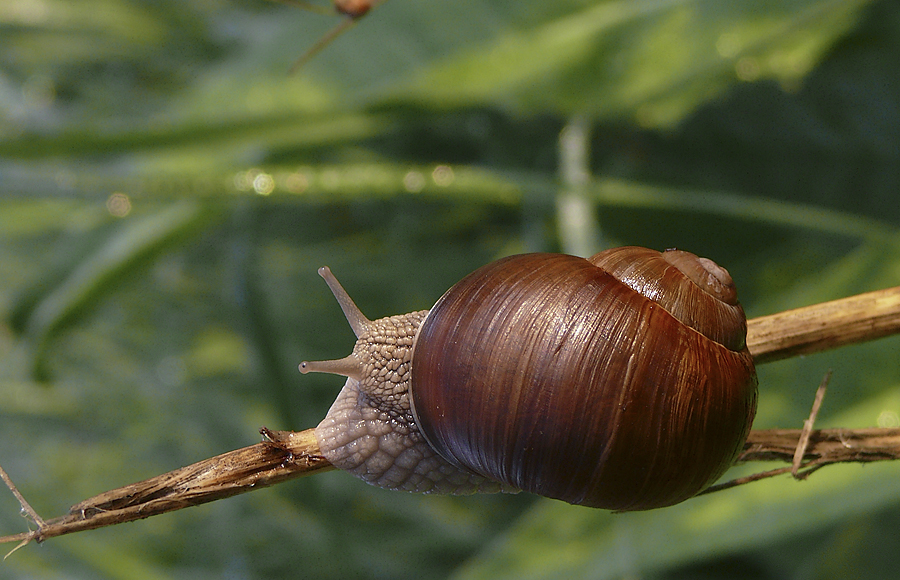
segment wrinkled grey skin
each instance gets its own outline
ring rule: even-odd
[[[371,321],[363,319],[353,354],[340,362],[347,365],[349,377],[325,418],[314,431],[322,454],[335,466],[379,487],[404,491],[449,494],[489,493],[501,491],[500,484],[453,465],[434,452],[420,433],[411,410],[409,397],[412,351],[415,335],[427,314],[426,310]],[[321,370],[313,367],[318,363],[304,363],[306,370]]]

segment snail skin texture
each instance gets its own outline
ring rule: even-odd
[[[349,377],[315,434],[323,455],[337,467],[380,487],[409,491],[456,494],[523,490],[571,503],[620,511],[652,509],[682,502],[710,486],[734,462],[750,430],[757,402],[757,378],[746,344],[746,320],[729,273],[711,261],[683,251],[623,247],[602,252],[588,259],[558,254],[528,254],[508,257],[484,266],[454,285],[432,309],[370,321],[360,312],[327,268],[320,269],[358,339],[352,353],[344,359],[301,363],[301,372],[331,372]]]

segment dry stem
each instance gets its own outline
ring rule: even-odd
[[[895,287],[748,320],[747,344],[756,364],[760,364],[806,354],[828,350],[849,344],[863,342],[897,333],[900,328],[900,287]]]
[[[276,484],[294,478],[335,469],[321,456],[312,429],[300,432],[273,431],[263,428],[264,442],[219,455],[161,475],[100,494],[72,506],[66,515],[42,522],[35,512],[26,508],[27,504],[10,480],[4,479],[37,526],[36,530],[0,538],[0,543],[40,541],[52,537],[136,520],[205,503]]]
[[[66,515],[45,521],[31,508],[2,469],[0,475],[37,527],[34,531],[2,537],[0,542],[20,542],[19,546],[56,536],[140,519],[220,499],[333,468],[321,455],[312,430],[293,432],[263,430],[264,442],[227,453],[136,483],[106,492],[72,506]],[[900,330],[900,287],[897,287],[759,318],[748,321],[748,346],[757,364],[890,335]],[[709,489],[715,491],[793,470],[796,477],[803,478],[826,464],[848,462],[868,462],[900,459],[900,429],[843,429],[811,430],[817,409],[815,407],[803,430],[778,430],[751,431],[739,461],[785,461],[794,465],[738,479]],[[824,382],[816,398],[820,404]]]

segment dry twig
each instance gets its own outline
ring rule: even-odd
[[[747,344],[756,364],[760,364],[806,354],[828,350],[849,344],[864,342],[897,333],[900,328],[900,287],[894,287],[748,320]]]
[[[320,453],[312,429],[300,432],[263,430],[264,442],[227,453],[136,483],[106,492],[72,506],[66,515],[45,521],[31,508],[2,469],[0,476],[38,527],[33,531],[1,537],[0,542],[20,542],[16,549],[32,541],[39,542],[51,537],[132,521],[228,497],[306,475],[334,469]],[[900,331],[900,287],[897,287],[781,313],[748,321],[748,346],[757,364],[881,337]],[[725,489],[778,474],[793,472],[796,478],[804,478],[813,471],[831,463],[887,461],[900,459],[900,429],[841,429],[811,430],[824,390],[824,386],[820,386],[814,409],[802,430],[752,430],[738,462],[761,461],[788,461],[792,466],[752,475],[710,488],[707,492]]]
[[[263,428],[261,432],[265,440],[261,443],[219,455],[161,475],[100,494],[72,506],[66,515],[43,522],[16,490],[15,495],[39,526],[36,530],[0,538],[0,543],[18,541],[24,544],[74,532],[93,529],[136,520],[209,502],[280,483],[286,480],[334,469],[320,454],[312,429],[301,432],[273,431]],[[4,477],[10,489],[15,490],[13,483]]]
[[[817,390],[809,417],[804,423],[799,440],[792,459],[791,473],[795,479],[804,479],[808,474],[801,477],[800,472],[808,446],[813,427],[818,414],[829,382],[832,374],[830,369],[826,374]]]

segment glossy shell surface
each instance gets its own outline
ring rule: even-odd
[[[433,448],[449,462],[509,486],[572,503],[623,511],[647,509],[679,503],[710,485],[730,466],[745,441],[756,409],[757,383],[752,360],[745,346],[746,322],[727,272],[710,262],[697,265],[695,256],[663,253],[641,248],[619,248],[588,259],[556,254],[527,254],[503,259],[481,268],[450,289],[429,312],[414,345],[410,399],[418,428]]]

